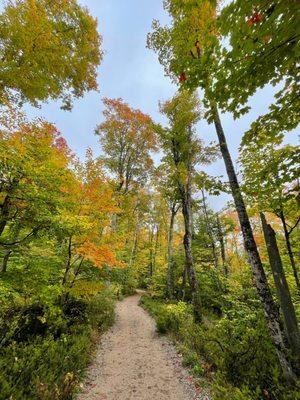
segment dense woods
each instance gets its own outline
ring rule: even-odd
[[[27,103],[36,106],[49,99],[60,101],[64,109],[72,110],[72,100],[96,88],[97,68],[103,57],[102,40],[97,30],[97,21],[76,1],[7,1],[0,15],[0,354],[0,399],[71,399],[75,396],[100,334],[114,322],[114,303],[138,289],[147,291],[140,303],[155,318],[159,333],[170,335],[199,384],[209,386],[215,400],[299,400],[300,358],[300,278],[299,147],[288,143],[287,134],[297,128],[299,121],[299,69],[300,6],[298,0],[252,1],[232,0],[223,5],[213,0],[166,0],[163,5],[170,18],[169,26],[163,26],[156,19],[147,41],[148,48],[156,52],[166,74],[178,86],[174,96],[157,104],[165,123],[159,123],[143,111],[132,107],[120,98],[102,98],[104,109],[94,133],[98,139],[101,157],[88,148],[84,160],[77,157],[55,125],[43,119],[29,119],[22,106]],[[255,120],[243,135],[237,164],[233,161],[228,145],[235,131],[225,132],[222,124],[223,112],[230,112],[236,119],[248,112],[251,95],[267,84],[275,85],[275,99],[268,112]],[[214,127],[216,142],[206,143],[197,125],[203,119]],[[227,173],[224,177],[208,175],[207,167],[220,159],[224,161]],[[214,197],[231,194],[232,200],[218,210],[214,206]]]

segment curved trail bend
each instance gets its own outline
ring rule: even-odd
[[[138,304],[140,296],[136,295],[127,298],[117,304],[116,313],[116,322],[113,328],[103,337],[96,357],[89,369],[82,393],[78,396],[78,400],[183,400],[210,399],[205,396],[197,395],[194,385],[189,380],[188,372],[181,365],[181,359],[167,339],[159,337],[155,329],[155,324],[153,320]]]

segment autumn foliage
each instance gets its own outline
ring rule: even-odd
[[[63,109],[71,109],[73,100],[97,88],[97,68],[103,57],[96,19],[77,0],[11,0],[5,2],[0,14],[0,399],[68,400],[76,391],[99,334],[113,323],[115,300],[134,293],[138,287],[150,294],[142,298],[142,304],[156,319],[158,332],[171,335],[180,348],[183,358],[197,382],[209,384],[214,400],[293,400],[299,397],[300,355],[299,310],[299,229],[300,225],[299,148],[287,142],[285,134],[299,125],[299,1],[232,0],[224,3],[216,0],[165,0],[163,4],[171,22],[164,27],[155,19],[146,45],[156,51],[166,74],[179,88],[170,100],[163,99],[158,107],[163,123],[156,123],[151,116],[120,98],[103,98],[95,134],[99,142],[98,150],[87,149],[84,157],[78,158],[56,126],[42,118],[29,119],[22,109],[24,103],[37,106],[48,100],[60,100]],[[222,123],[223,113],[232,113],[233,121],[250,111],[250,99],[266,86],[277,89],[268,111],[250,124],[242,136],[238,160],[232,159]],[[211,176],[209,167],[222,156],[225,163],[227,176]],[[213,125],[219,144],[205,142],[206,122]]]

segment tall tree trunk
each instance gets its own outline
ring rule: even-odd
[[[65,270],[62,282],[63,286],[64,285],[66,284],[69,271],[71,268],[72,250],[72,237],[69,237],[68,242],[67,258]]]
[[[0,236],[1,236],[5,228],[9,218],[11,201],[10,200],[10,196],[8,195],[7,194],[0,209]]]
[[[182,273],[182,289],[181,300],[184,301],[185,301],[186,293],[186,288],[188,279],[187,274],[186,266],[184,266],[184,269]]]
[[[285,218],[284,212],[281,210],[279,215],[282,222],[283,227],[284,231],[285,240],[288,253],[290,260],[291,265],[293,270],[294,278],[299,292],[300,290],[300,283],[297,268],[294,257],[290,240],[290,235],[287,226]]]
[[[214,241],[214,237],[213,237],[211,225],[209,221],[209,217],[208,215],[204,189],[201,190],[202,196],[203,208],[205,219],[206,230],[208,235],[210,239],[213,257],[214,261],[214,265],[217,270],[218,267],[218,256],[216,250],[216,246]]]
[[[80,258],[79,263],[75,272],[72,280],[69,285],[70,290],[72,287],[73,289],[76,279],[81,271],[81,270],[83,263],[84,259],[82,256],[81,259]]]
[[[150,235],[150,244],[149,261],[149,276],[152,277],[153,275],[153,245],[154,231],[154,227],[151,226]]]
[[[192,233],[190,217],[190,208],[189,195],[187,198],[183,200],[182,209],[184,220],[185,229],[184,240],[185,258],[187,275],[191,289],[192,295],[192,299],[194,307],[195,318],[199,323],[202,319],[201,310],[201,304],[199,286],[194,268],[194,263],[192,251]]]
[[[3,201],[0,205],[0,236],[1,236],[9,220],[11,208],[11,198],[17,188],[20,179],[14,178],[9,186],[7,190],[7,193]]]
[[[79,263],[77,269],[76,269],[72,280],[69,284],[68,286],[69,290],[66,293],[64,297],[62,297],[62,300],[65,302],[67,302],[69,298],[70,294],[70,289],[72,289],[74,287],[76,279],[78,276],[81,270],[81,268],[83,264],[84,259],[82,256],[80,260],[80,258],[78,259]]]
[[[173,243],[174,227],[175,219],[178,209],[176,202],[173,202],[172,206],[171,207],[171,212],[169,228],[168,237],[168,261],[167,282],[167,293],[169,298],[172,298],[174,294],[174,264]]]
[[[202,319],[202,305],[201,303],[199,286],[196,275],[194,267],[194,263],[192,251],[192,238],[193,234],[192,225],[192,212],[191,208],[192,200],[191,192],[192,188],[192,142],[192,131],[190,127],[188,135],[189,151],[187,166],[187,181],[185,186],[179,179],[178,183],[178,187],[181,199],[182,205],[182,215],[183,213],[185,231],[183,243],[184,243],[185,255],[185,261],[187,274],[192,295],[192,303],[193,301],[195,320],[199,323]],[[174,156],[175,163],[177,166],[179,161]]]
[[[238,246],[236,235],[233,232],[233,241],[235,253],[239,262],[241,262],[241,259]]]
[[[153,260],[152,271],[153,269],[152,273],[154,273],[156,266],[156,259],[158,247],[159,233],[159,227],[157,224],[156,228],[155,243],[153,255]]]
[[[269,260],[277,292],[286,329],[287,336],[295,366],[299,374],[300,366],[300,334],[295,311],[283,267],[276,239],[276,234],[272,227],[267,222],[264,214],[260,213],[263,231],[268,253]]]
[[[226,278],[228,275],[228,268],[226,258],[225,245],[224,236],[220,220],[219,215],[217,215],[217,224],[218,236],[218,240],[220,244],[221,254],[222,263],[224,271]]]
[[[138,245],[138,238],[140,227],[140,223],[139,212],[137,215],[136,227],[134,237],[133,245],[131,251],[130,259],[129,264],[129,266],[130,270],[133,266],[135,261],[137,247]]]
[[[1,273],[5,273],[7,272],[7,268],[8,262],[10,257],[13,252],[12,250],[6,250],[3,258],[1,269]]]
[[[283,336],[280,325],[280,318],[279,311],[272,297],[268,283],[258,251],[254,238],[252,229],[240,188],[226,140],[219,116],[218,109],[214,106],[212,110],[214,118],[214,122],[219,142],[220,148],[225,165],[231,189],[232,194],[237,212],[243,236],[244,246],[247,253],[258,295],[264,311],[266,321],[272,341],[275,347],[279,362],[281,366],[283,374],[288,381],[295,381],[296,377],[291,364],[288,359]]]

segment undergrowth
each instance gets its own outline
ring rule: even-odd
[[[222,316],[218,316],[209,311],[204,312],[202,324],[195,324],[191,305],[185,302],[169,303],[159,298],[151,298],[144,295],[141,299],[141,305],[153,316],[156,321],[158,333],[169,335],[177,346],[183,357],[183,363],[189,367],[201,387],[206,381],[211,387],[213,400],[300,400],[300,392],[283,386],[275,354],[265,328],[263,316],[260,311],[240,308],[233,309],[229,312],[224,312]]]
[[[60,297],[50,299],[31,299],[28,304],[8,303],[2,303],[0,333],[0,400],[67,400],[72,399],[77,390],[78,385],[91,358],[95,342],[101,332],[105,331],[114,322],[114,302],[115,296],[111,290],[104,290],[97,294],[87,297],[76,297],[72,295],[62,301]]]

